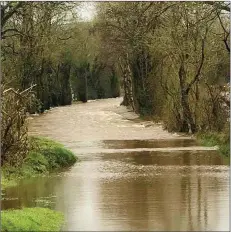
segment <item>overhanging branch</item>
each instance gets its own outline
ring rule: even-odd
[[[212,2],[208,1],[209,2],[205,1],[201,3],[206,4],[207,4],[212,6],[218,9],[223,10],[229,12],[230,12],[230,9],[229,4],[224,4],[223,2],[219,2],[211,1]]]

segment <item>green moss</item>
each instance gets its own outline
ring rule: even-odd
[[[49,139],[42,137],[30,137],[29,141],[30,143],[30,149],[26,158],[23,163],[21,167],[12,167],[6,164],[3,166],[1,171],[2,175],[2,180],[3,188],[7,186],[11,186],[11,185],[16,183],[18,178],[35,176],[41,174],[46,174],[62,168],[69,167],[77,161],[77,157],[69,150],[67,149],[61,144]]]
[[[5,232],[8,231],[60,231],[62,225],[64,221],[64,219],[63,215],[59,212],[54,211],[46,208],[25,208],[21,210],[5,210],[1,211],[1,231]]]
[[[219,148],[219,152],[223,155],[227,157],[230,157],[230,134],[228,133],[221,133],[213,132],[209,132],[207,133],[203,133],[197,134],[197,137],[200,143],[205,146],[218,146]]]

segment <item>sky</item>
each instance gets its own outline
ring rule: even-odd
[[[85,21],[89,21],[93,19],[95,14],[95,3],[93,2],[83,2],[82,1],[81,6],[78,10],[79,17],[83,20]]]

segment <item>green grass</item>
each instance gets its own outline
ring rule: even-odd
[[[1,189],[5,189],[3,188],[17,185],[17,181],[14,179],[9,179],[4,177],[6,176],[2,175],[1,176]]]
[[[29,141],[30,145],[30,149],[23,163],[20,167],[13,167],[6,164],[2,167],[1,172],[2,173],[1,178],[2,190],[4,190],[4,188],[16,185],[18,184],[18,179],[23,178],[27,178],[38,175],[45,174],[62,169],[63,168],[68,167],[75,163],[78,159],[71,151],[67,149],[61,144],[49,139],[41,137],[30,137]],[[45,208],[25,208],[20,210],[11,210],[1,211],[1,231],[7,232],[8,231],[59,231],[63,223],[63,216],[61,213]],[[2,191],[1,193],[3,196],[4,192]]]
[[[45,208],[23,208],[25,209],[17,210],[6,210],[1,211],[1,231],[5,232],[10,231],[60,231],[62,225],[64,221],[64,217],[63,217],[62,213]]]
[[[213,132],[210,132],[206,133],[201,133],[197,135],[197,137],[200,143],[205,146],[218,146],[219,148],[219,152],[223,155],[227,157],[230,157],[230,137],[229,133],[221,133]]]
[[[58,170],[62,168],[68,167],[75,163],[78,159],[71,151],[67,149],[61,144],[52,140],[42,137],[30,137],[29,140],[30,145],[30,149],[27,156],[20,167],[12,167],[6,164],[3,166],[1,171],[2,175],[2,188],[9,186],[15,185],[17,183],[17,179],[22,178],[26,178],[38,175],[45,174]]]
[[[35,173],[44,173],[70,166],[76,162],[77,158],[70,150],[66,149],[63,145],[59,143],[46,138],[40,137],[31,137],[30,139],[30,143],[32,148],[29,153],[24,163],[22,168],[25,172],[29,171],[29,174],[32,170]]]

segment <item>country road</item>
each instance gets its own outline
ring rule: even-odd
[[[229,167],[214,148],[207,148],[199,146],[195,140],[186,136],[169,133],[162,129],[162,124],[155,124],[150,121],[142,121],[133,112],[129,112],[125,107],[120,106],[121,98],[91,101],[84,104],[75,103],[69,106],[55,108],[42,115],[31,117],[29,121],[29,134],[46,136],[61,142],[75,153],[82,160],[67,170],[47,176],[32,178],[28,180],[22,180],[19,186],[6,188],[6,198],[2,202],[2,209],[41,206],[45,206],[64,212],[65,220],[64,231],[83,231],[87,230],[114,231],[128,230],[143,231],[153,230],[162,231],[172,230],[177,231],[222,231],[229,230]]]

